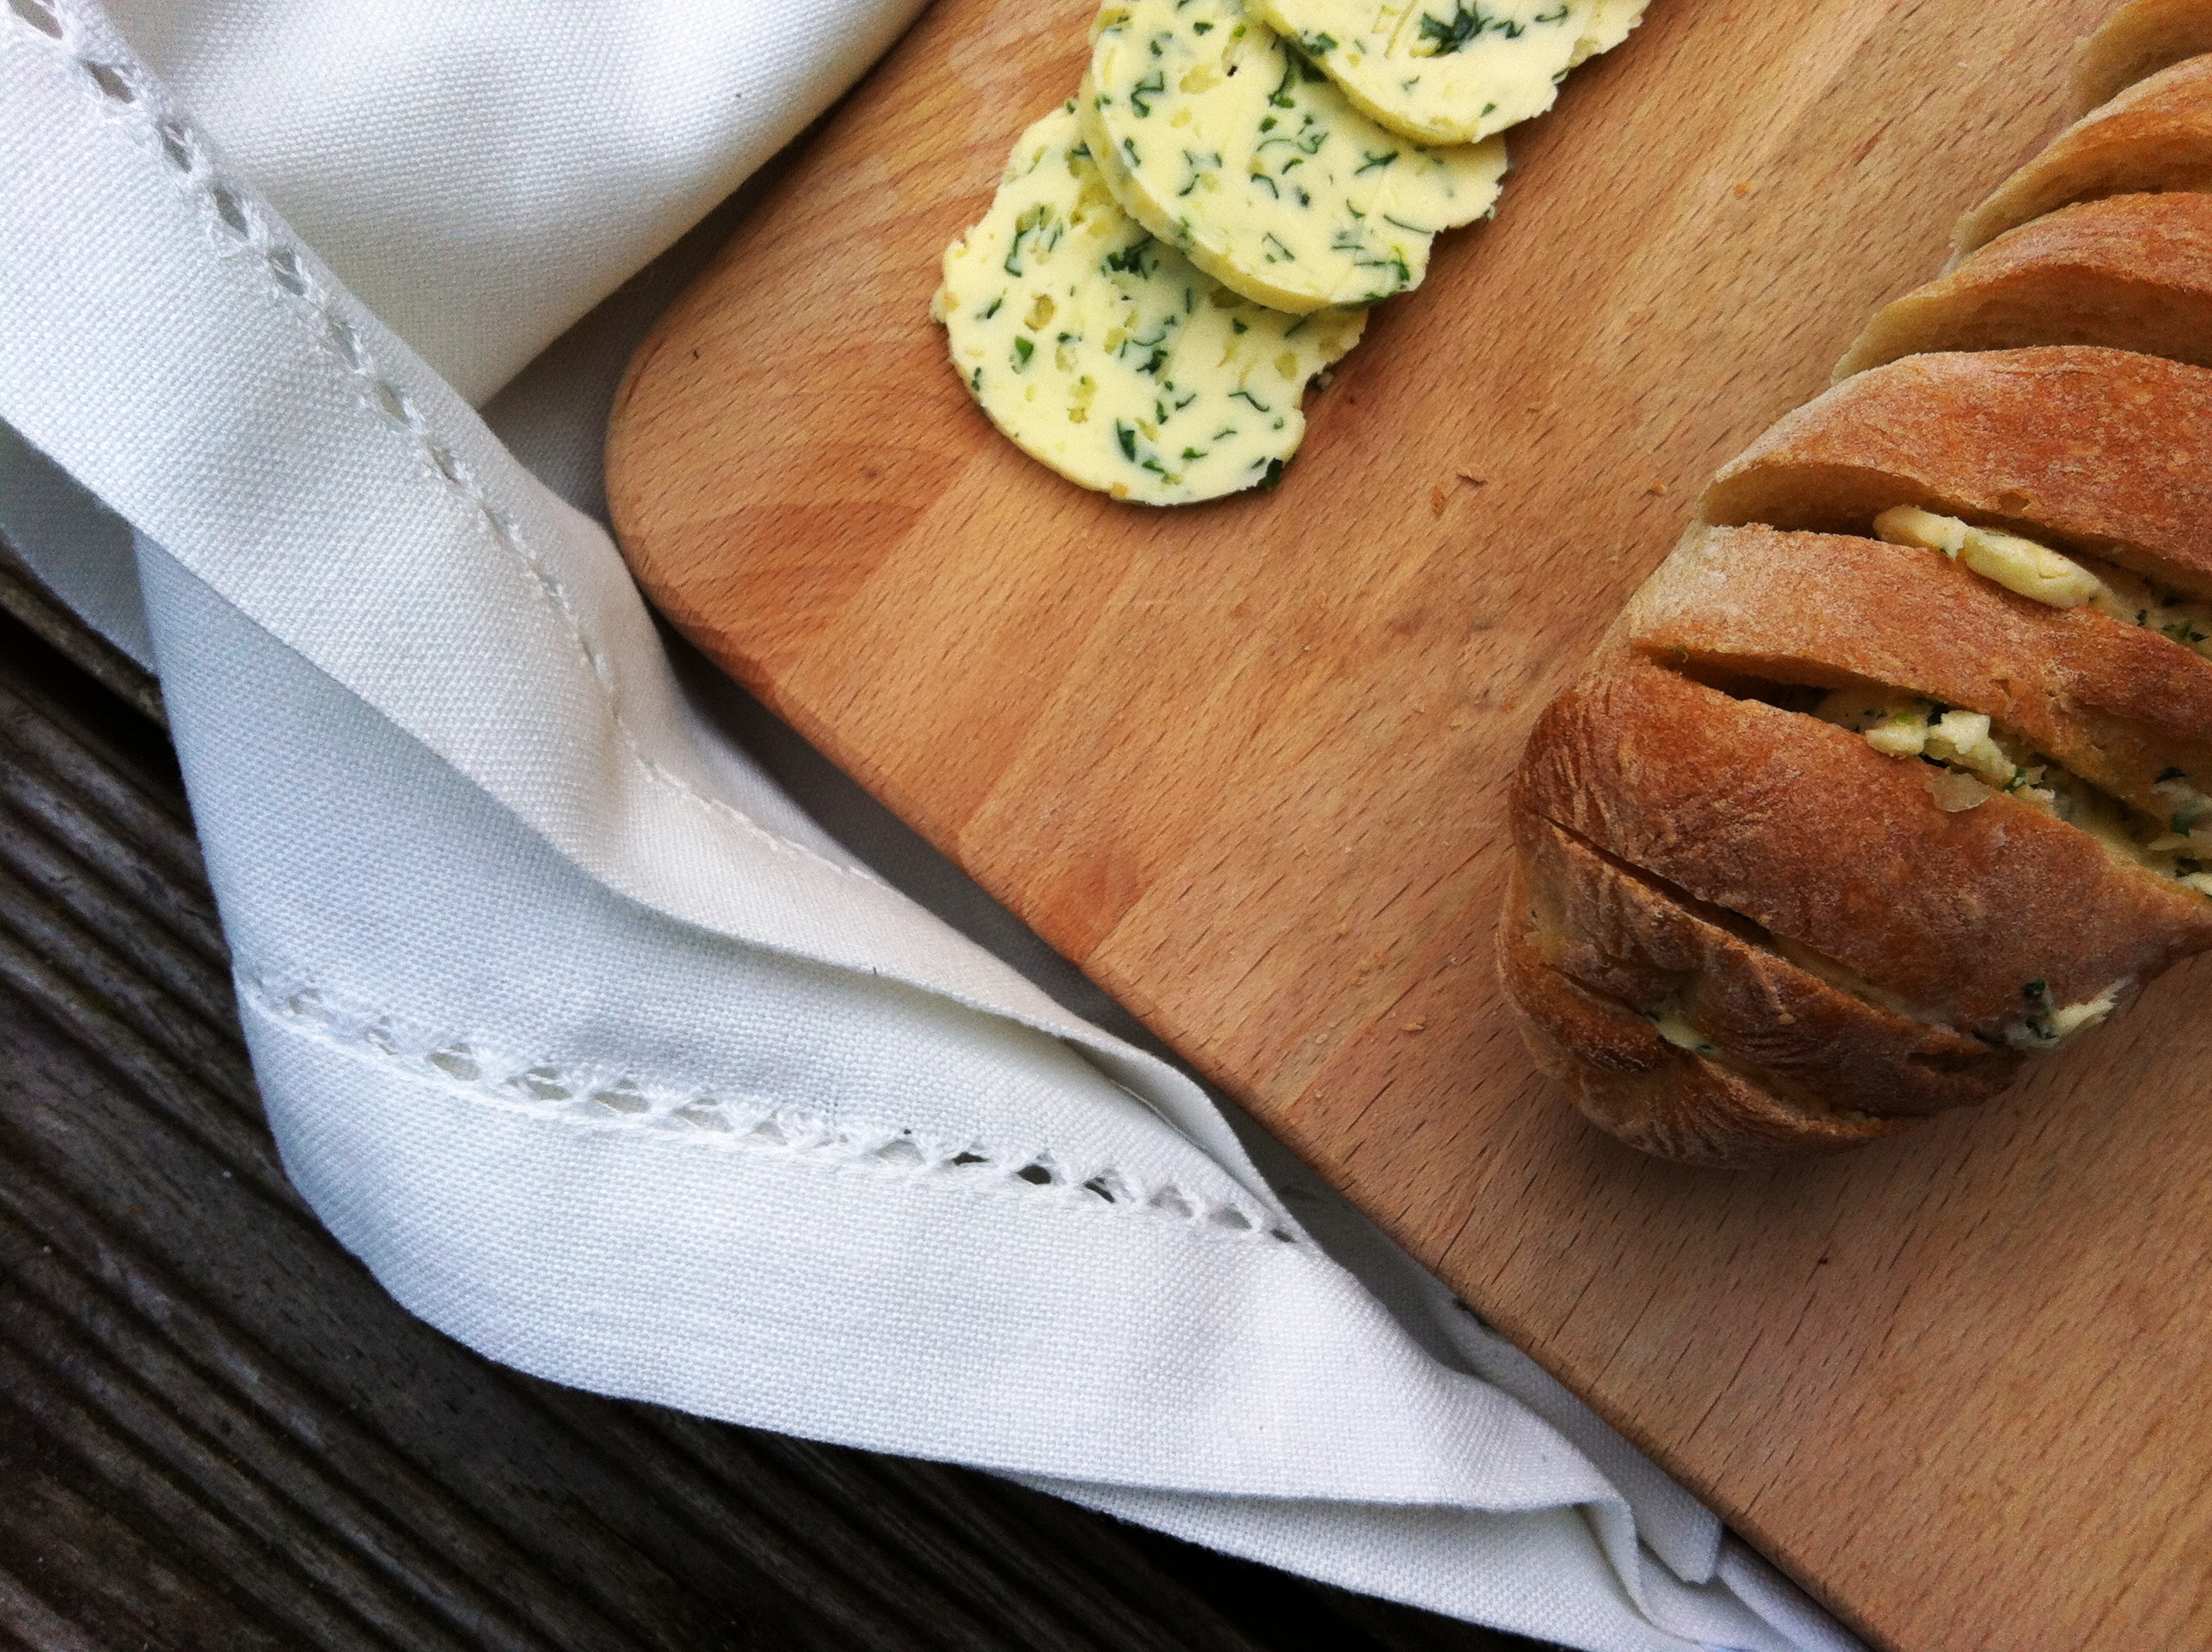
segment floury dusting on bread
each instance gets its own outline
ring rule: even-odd
[[[2136,0],[2087,47],[2082,77],[2106,99],[1965,219],[1952,271],[1879,313],[1838,369],[1836,387],[1784,420],[1713,479],[1692,529],[1623,612],[1584,677],[1547,708],[1532,734],[1511,793],[1516,863],[1498,938],[1501,969],[1531,1052],[1595,1122],[1645,1151],[1691,1163],[1738,1166],[1856,1145],[1992,1096],[2036,1057],[2092,1032],[2174,962],[2212,947],[2212,5]]]

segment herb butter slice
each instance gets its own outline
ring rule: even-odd
[[[1557,84],[1572,66],[1620,41],[1642,15],[1639,0],[1255,0],[1259,13],[1334,80],[1355,105],[1378,123],[1421,142],[1439,144],[1472,143],[1545,112],[1555,99]]]
[[[1597,0],[1583,26],[1583,33],[1567,66],[1571,69],[1622,44],[1643,19],[1648,0]]]
[[[1085,140],[1119,203],[1139,222],[1224,284],[1265,305],[1294,312],[1376,302],[1419,283],[1435,234],[1481,217],[1492,208],[1506,165],[1503,141],[1427,149],[1377,125],[1237,0],[1109,0],[1093,24],[1093,54],[1078,103]]]
[[[951,360],[970,392],[998,428],[1025,452],[1073,482],[1121,499],[1160,505],[1195,502],[1276,479],[1304,432],[1300,401],[1310,378],[1350,349],[1365,325],[1364,310],[1322,310],[1301,317],[1265,308],[1223,287],[1128,217],[1115,203],[1084,143],[1073,100],[1022,134],[986,216],[948,247],[932,314],[946,326]]]

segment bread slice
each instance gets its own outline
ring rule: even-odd
[[[1911,354],[2072,344],[2109,346],[2212,367],[2212,194],[2119,195],[2063,208],[2001,234],[1946,275],[1884,307],[1834,368],[1837,380]]]
[[[1954,264],[2007,230],[2072,203],[2115,195],[2212,189],[2212,55],[2186,59],[2136,83],[2067,130],[1961,219],[1954,234]]]
[[[1780,1087],[1796,1106],[1884,1117],[1924,1115],[1980,1101],[2012,1078],[2021,1054],[1863,998],[1786,957],[1757,926],[1623,865],[1547,820],[1523,815],[1513,823],[1534,920],[1528,937],[1547,966],[1595,993],[1633,1009],[1685,1054],[1705,1054]]]
[[[1701,521],[1865,533],[1877,513],[1896,504],[1915,505],[2106,559],[2195,597],[2212,597],[2212,370],[2128,352],[2084,346],[2056,346],[1996,353],[1917,355],[1851,377],[1778,422],[1715,477],[1700,502]]]
[[[2091,835],[2018,799],[1997,793],[1972,809],[1948,812],[1930,789],[1929,764],[1887,757],[1841,726],[1694,681],[1629,648],[1614,648],[1539,718],[1514,786],[1516,811],[1550,822],[1623,863],[1840,966],[1888,1001],[1912,1005],[1914,1015],[2002,1045],[2016,1041],[2037,1000],[2065,1006],[2118,999],[2186,953],[2212,946],[2212,900],[2118,858]],[[1824,616],[1810,611],[1800,622],[1817,632]]]
[[[1548,926],[1518,862],[1510,876],[1498,937],[1499,969],[1523,1042],[1537,1065],[1594,1124],[1631,1145],[1662,1158],[1717,1168],[1741,1168],[1852,1146],[1905,1127],[1910,1121],[1842,1113],[1778,1095],[1774,1086],[1718,1059],[1690,1053],[1668,1042],[1650,1021],[1619,1001],[1583,986],[1545,962],[1540,946]]]
[[[2115,11],[2082,45],[2071,87],[2076,109],[2084,112],[2100,106],[2137,82],[2187,58],[2212,51],[2212,0],[2132,0]]]
[[[2161,818],[2173,808],[2159,787],[2176,768],[2212,792],[2212,661],[2153,629],[2128,624],[2087,606],[2060,610],[2014,594],[1935,551],[1851,537],[1746,527],[1694,527],[1629,605],[1618,635],[1644,654],[1708,675],[1827,687],[1875,683],[1988,716],[2102,791]]]

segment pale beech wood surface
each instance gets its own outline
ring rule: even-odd
[[[1916,1649],[2202,1647],[2212,1642],[2211,1152],[2212,974],[2191,968],[1990,1107],[1834,1161],[1744,1175],[1647,1163],[1588,1128],[1532,1072],[1499,999],[1490,944],[1505,854],[1502,793],[1530,720],[1684,525],[1705,477],[1778,415],[1815,393],[1873,307],[1939,269],[1953,219],[2063,124],[2071,47],[2103,9],[2093,0],[1716,6],[1665,0],[1624,48],[1571,76],[1553,116],[1517,131],[1498,222],[1443,238],[1425,288],[1385,307],[1313,410],[1305,449],[1277,491],[1164,513],[1116,504],[1062,483],[997,437],[960,389],[927,310],[943,245],[981,213],[1014,135],[1075,87],[1089,8],[1077,0],[939,0],[662,324],[634,366],[611,440],[611,494],[626,550],[649,592],[681,628],[1260,1116],[1462,1292],[1850,1619],[1884,1644]]]

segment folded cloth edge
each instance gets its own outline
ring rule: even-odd
[[[648,670],[641,682],[630,661],[653,658],[649,623],[626,584],[590,567],[557,566],[532,557],[531,544],[558,544],[576,525],[511,465],[465,406],[357,305],[250,192],[222,175],[207,149],[98,21],[70,9],[60,48],[73,54],[40,84],[135,143],[147,214],[105,214],[75,235],[29,235],[17,221],[0,238],[20,252],[8,285],[58,314],[72,272],[136,267],[146,278],[120,325],[104,341],[72,338],[74,374],[13,350],[15,373],[0,372],[4,411],[142,526],[154,527],[183,563],[279,640],[313,631],[320,616],[289,609],[283,566],[299,531],[283,518],[281,477],[258,478],[269,509],[263,556],[194,568],[195,524],[175,519],[161,482],[176,467],[250,472],[253,457],[224,448],[221,416],[203,386],[149,386],[144,368],[193,355],[149,348],[164,325],[240,330],[230,355],[276,363],[292,396],[310,381],[323,407],[350,420],[362,442],[394,445],[410,465],[416,495],[378,536],[403,549],[453,533],[456,524],[520,561],[507,575],[536,580],[546,600],[514,642],[523,658],[554,659],[573,647],[584,679],[567,684],[572,704],[603,692],[606,706],[593,749],[570,767],[541,751],[519,769],[460,730],[437,727],[426,696],[376,693],[362,639],[337,635],[307,657],[370,704],[401,701],[396,721],[605,882],[609,863],[696,867],[698,858],[655,812],[675,810],[690,830],[716,816],[711,788],[685,751],[647,749],[623,716],[625,699],[646,704],[649,727],[670,726],[673,690]],[[682,883],[629,877],[626,893],[678,918],[868,973],[908,973],[915,986],[1066,1038],[1175,1124],[1287,1220],[1270,1190],[1194,1086],[1152,1059],[1076,1023],[1010,972],[943,946],[916,951],[887,923],[832,933],[749,896],[703,903]],[[97,242],[157,219],[163,187],[169,192],[168,252],[197,241],[239,301],[232,315],[193,318],[165,303],[153,273],[170,266],[161,256],[131,258]],[[787,843],[794,885],[834,878],[844,906],[880,900],[905,926],[912,913],[875,882]],[[136,429],[146,449],[125,453],[115,441],[116,403],[99,405],[102,392],[116,400],[207,410],[195,429]],[[614,777],[626,788],[622,834],[611,840],[574,802]],[[9,53],[46,49],[24,34],[46,33],[19,6]],[[884,972],[876,950],[892,953],[898,967]],[[603,642],[577,615],[611,632]]]

